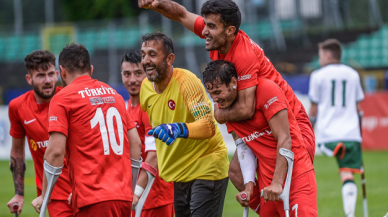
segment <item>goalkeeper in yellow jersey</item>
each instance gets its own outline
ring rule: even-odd
[[[176,217],[187,216],[200,217],[204,216],[215,217],[222,216],[223,205],[228,182],[228,170],[229,164],[226,147],[213,115],[211,103],[201,82],[193,73],[187,70],[173,67],[173,63],[175,58],[172,40],[162,32],[143,35],[141,52],[142,56],[142,62],[147,78],[143,81],[140,94],[141,109],[148,113],[152,129],[148,133],[156,138],[156,150],[158,161],[158,168],[160,177],[167,182],[174,182],[174,205]]]

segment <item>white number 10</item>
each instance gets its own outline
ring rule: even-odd
[[[99,124],[104,150],[104,155],[109,155],[110,153],[109,144],[110,144],[114,153],[118,155],[122,155],[123,153],[124,134],[123,129],[123,125],[122,120],[120,114],[116,108],[114,107],[110,107],[107,112],[106,116],[106,120],[108,128],[108,131],[106,127],[104,115],[101,108],[99,108],[101,107],[97,108],[95,116],[90,121],[92,130],[97,124]],[[114,128],[113,123],[113,117],[115,117],[117,125],[119,140],[120,144],[117,144]],[[108,139],[108,132],[109,134],[109,142]]]

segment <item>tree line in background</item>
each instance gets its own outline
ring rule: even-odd
[[[137,16],[141,10],[138,9],[137,4],[137,0],[50,0],[53,2],[54,18],[54,22],[84,21],[91,20],[106,19],[130,17]],[[42,23],[45,23],[45,0],[20,0],[22,5],[23,25]],[[14,0],[0,0],[0,26],[12,26],[15,20],[14,13]]]

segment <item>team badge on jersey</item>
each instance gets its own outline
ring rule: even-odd
[[[36,142],[35,141],[31,139],[30,141],[31,145],[31,148],[35,151],[36,151],[38,147],[37,146]]]
[[[175,110],[175,106],[176,106],[175,102],[173,100],[169,100],[168,102],[168,106],[171,110]]]

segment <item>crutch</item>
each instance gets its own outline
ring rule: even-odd
[[[244,184],[250,182],[250,181],[254,182],[255,178],[256,169],[256,165],[257,159],[252,151],[245,143],[241,138],[239,138],[235,140],[237,155],[244,181]],[[249,207],[244,207],[243,217],[248,217],[249,211]],[[247,200],[247,193],[243,192],[242,193],[239,198],[243,201]],[[243,160],[245,162],[245,166],[247,166],[247,170],[244,174],[244,170],[242,168],[242,164]],[[232,135],[236,133],[232,132]],[[237,136],[238,135],[234,135],[233,137]],[[250,173],[246,173],[248,171]]]
[[[290,186],[292,177],[293,165],[294,157],[294,153],[290,150],[283,148],[282,147],[279,151],[280,155],[281,155],[286,158],[288,165],[288,170],[285,185],[283,191],[280,195],[279,197],[283,202],[285,213],[286,217],[289,217],[289,200]],[[264,191],[262,188],[261,193],[261,197],[265,196],[264,195]]]
[[[157,170],[148,164],[147,164],[143,162],[141,167],[142,167],[143,170],[145,170],[148,176],[148,182],[146,187],[138,202],[135,207],[135,213],[136,211],[135,217],[140,217],[141,215],[142,210],[146,200],[154,182],[155,178],[157,174]]]
[[[244,217],[248,217],[249,213],[249,207],[244,207],[243,216]],[[240,198],[243,202],[244,201],[247,199],[247,195],[244,191],[240,196]]]
[[[14,212],[14,217],[18,217],[18,215],[17,211],[19,208],[19,204],[18,203],[14,203],[12,206],[13,210],[15,213]]]
[[[363,205],[364,217],[368,217],[368,207],[367,203],[366,188],[365,171],[364,165],[362,161],[361,176],[362,185],[363,199]],[[359,120],[360,134],[362,137],[362,118],[364,113],[365,112],[361,111],[359,113]]]

